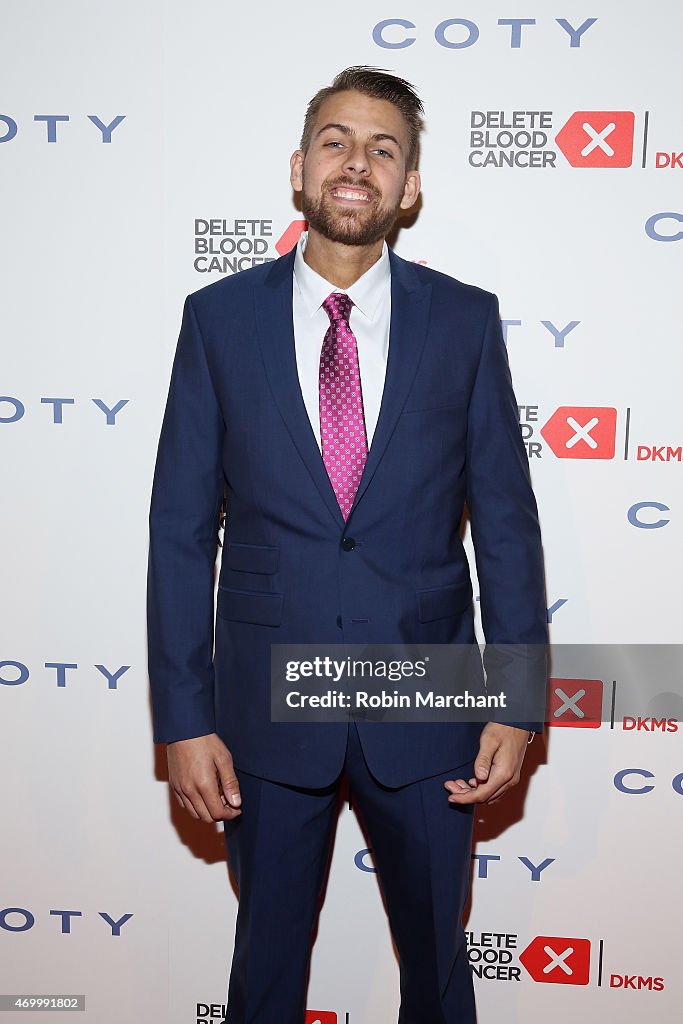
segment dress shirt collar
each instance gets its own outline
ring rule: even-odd
[[[371,267],[349,288],[345,290],[360,313],[370,321],[374,321],[390,285],[391,275],[388,247],[385,241],[378,261]],[[295,286],[298,290],[307,316],[311,318],[316,314],[329,294],[334,291],[345,292],[333,285],[306,264],[304,254],[309,233],[303,232],[297,245],[294,267],[294,276]]]

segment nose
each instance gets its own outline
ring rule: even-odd
[[[356,144],[349,149],[344,164],[344,170],[348,173],[353,173],[366,176],[369,172],[369,160],[363,146]]]

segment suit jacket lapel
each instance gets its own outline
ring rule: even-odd
[[[295,249],[273,263],[266,279],[266,287],[254,293],[257,333],[265,369],[275,401],[289,433],[324,501],[339,527],[343,530],[344,520],[326,469],[308,415],[301,390],[297,368],[293,318],[292,290]]]
[[[366,463],[350,516],[362,498],[376,470],[388,444],[411,387],[426,339],[430,307],[431,285],[422,285],[412,265],[400,258],[390,249],[391,273],[391,324],[388,357],[384,387],[378,420]]]

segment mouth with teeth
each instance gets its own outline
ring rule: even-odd
[[[334,187],[329,191],[332,198],[340,202],[358,205],[369,205],[374,200],[374,195],[366,189],[339,185]]]

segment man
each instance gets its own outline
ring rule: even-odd
[[[300,196],[309,231],[288,256],[205,287],[187,298],[158,452],[151,506],[148,623],[155,742],[167,742],[169,781],[179,803],[198,820],[224,820],[228,857],[239,887],[239,908],[226,1020],[230,1024],[303,1024],[311,933],[333,830],[336,792],[345,771],[368,832],[400,960],[402,1024],[469,1024],[474,1021],[473,989],[460,919],[468,888],[473,805],[498,799],[518,781],[530,730],[541,731],[543,723],[273,723],[270,716],[270,643],[474,643],[472,588],[459,530],[465,499],[470,512],[487,644],[544,644],[546,617],[539,526],[494,295],[398,258],[384,243],[399,211],[411,208],[420,191],[417,157],[422,105],[409,83],[376,69],[351,68],[314,97],[307,111],[301,145],[291,158],[291,184]],[[226,522],[214,625],[216,525],[225,493]]]

